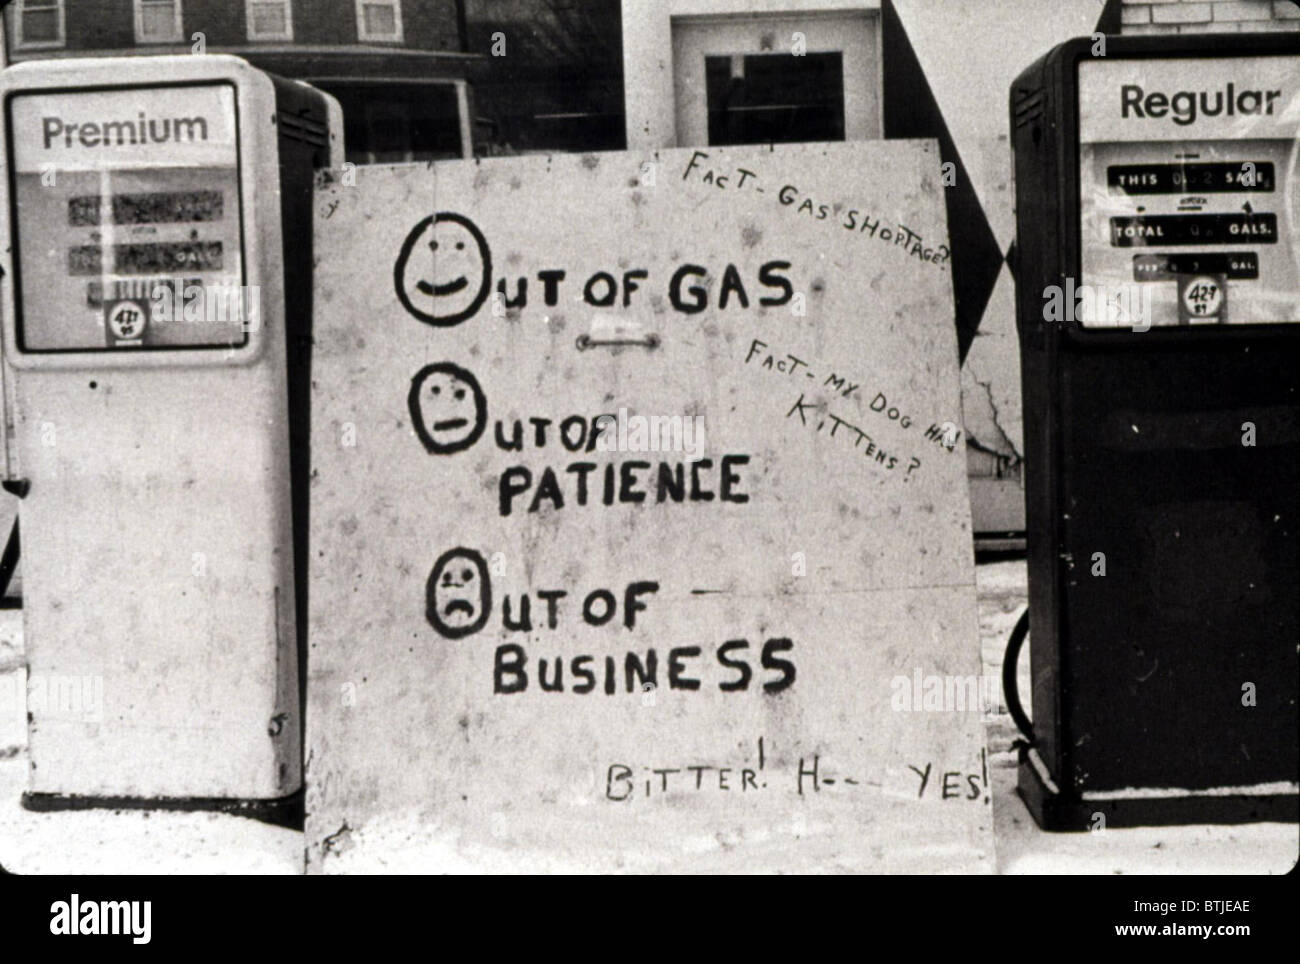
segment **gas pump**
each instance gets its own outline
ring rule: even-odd
[[[3,337],[13,430],[6,488],[21,496],[25,644],[29,666],[29,807],[156,804],[235,807],[245,801],[290,801],[301,786],[301,659],[305,615],[307,419],[311,276],[311,194],[314,168],[342,162],[341,115],[333,99],[304,84],[266,75],[234,56],[205,55],[32,62],[8,68],[0,80],[5,122]]]
[[[1300,128],[1300,36],[1116,37],[1079,39],[1060,45],[1016,78],[1010,101],[1017,191],[1017,310],[1024,402],[1033,720],[1031,745],[1022,755],[1018,789],[1040,826],[1049,829],[1297,819],[1300,586],[1300,222],[1297,157]]]

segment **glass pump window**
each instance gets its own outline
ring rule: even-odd
[[[259,292],[246,287],[235,93],[233,85],[222,83],[103,90],[20,93],[6,104],[14,142],[11,164],[18,343],[25,353],[241,347],[260,320]]]
[[[1174,58],[1150,60],[1098,59],[1079,63],[1079,155],[1081,268],[1078,286],[1081,324],[1092,328],[1300,323],[1300,214],[1297,210],[1297,151],[1300,135],[1300,61],[1284,57],[1227,57],[1212,61]]]

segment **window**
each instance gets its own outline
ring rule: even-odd
[[[141,44],[178,42],[183,40],[181,0],[135,0],[135,41]]]
[[[293,36],[291,4],[290,0],[247,0],[246,7],[247,35],[250,40],[291,40]]]
[[[357,11],[358,39],[363,42],[401,42],[403,38],[400,0],[357,0],[356,7]]]
[[[390,163],[452,159],[462,157],[460,96],[455,84],[433,82],[414,84],[330,84],[311,81],[336,97],[343,109],[347,160],[357,164]]]
[[[60,47],[65,44],[64,23],[64,0],[21,0],[16,6],[15,27],[15,49],[24,49]]]
[[[880,17],[873,13],[779,15],[752,17],[671,17],[676,144],[682,146],[811,141],[855,141],[882,137]]]
[[[715,145],[821,141],[840,141],[845,139],[842,54],[836,53],[810,53],[796,57],[786,54],[754,54],[705,57],[709,144]]]

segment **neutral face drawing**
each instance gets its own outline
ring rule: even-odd
[[[415,430],[427,450],[434,454],[449,454],[461,451],[474,444],[483,433],[487,419],[486,399],[474,375],[469,371],[449,362],[441,362],[424,367],[413,377],[408,399],[408,404]]]
[[[483,555],[472,549],[457,547],[442,554],[435,563],[426,585],[426,617],[433,627],[445,638],[460,638],[478,631],[486,624],[491,608],[491,591],[489,574]]]
[[[395,284],[399,299],[405,308],[421,321],[441,327],[453,326],[472,316],[486,302],[491,280],[491,255],[486,239],[474,223],[461,215],[450,212],[441,212],[418,222],[404,241],[395,266]]]

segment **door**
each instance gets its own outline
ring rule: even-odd
[[[817,15],[687,19],[673,20],[674,82],[678,146],[691,146],[870,139],[881,137],[878,19],[874,14]]]

